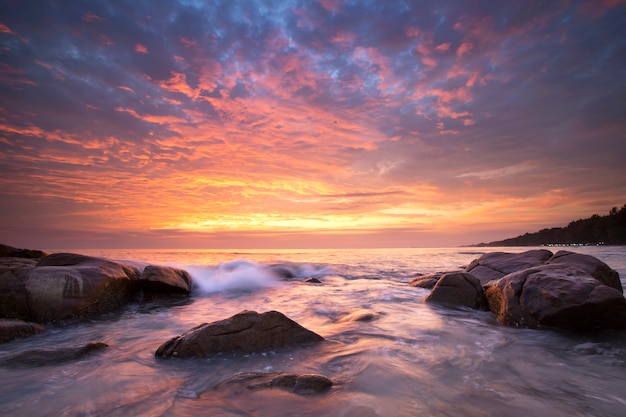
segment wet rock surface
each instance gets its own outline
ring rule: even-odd
[[[251,372],[236,375],[229,379],[218,384],[214,389],[222,389],[226,387],[233,386],[243,387],[251,391],[266,389],[280,389],[300,395],[308,395],[321,394],[326,392],[332,388],[333,382],[328,378],[322,375],[316,374],[273,373],[258,373]]]
[[[301,326],[281,313],[274,311],[270,311],[262,314],[252,311],[244,311],[227,319],[211,323],[202,324],[179,336],[173,338],[161,345],[154,354],[159,357],[172,358],[202,358],[221,353],[252,353],[323,341],[323,337]]]
[[[139,278],[139,285],[141,290],[149,294],[189,295],[191,291],[192,279],[188,272],[184,270],[170,267],[162,266],[148,265],[142,272]]]
[[[102,350],[108,347],[107,343],[93,342],[84,345],[61,347],[45,349],[35,349],[27,350],[14,354],[6,355],[0,358],[0,365],[10,367],[22,367],[37,366],[56,365],[60,363],[78,360],[86,356]]]
[[[46,331],[45,327],[39,324],[21,320],[9,319],[0,319],[0,342],[5,342],[37,334]]]
[[[410,286],[428,289],[432,289],[443,275],[455,273],[463,271],[438,271],[440,272],[435,272],[423,275],[418,276],[412,279],[409,283]]]
[[[433,302],[453,306],[462,306],[474,309],[487,310],[488,306],[484,291],[479,280],[471,274],[467,273],[459,272],[457,273],[450,273],[442,275],[434,287],[429,295],[425,298],[425,302]]]

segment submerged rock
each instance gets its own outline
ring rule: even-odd
[[[341,316],[341,317],[335,321],[339,323],[356,322],[371,322],[379,319],[385,313],[377,313],[371,310],[367,309],[359,309]]]
[[[487,302],[483,288],[479,280],[471,274],[462,272],[448,273],[441,276],[429,295],[425,298],[424,302],[434,302],[448,305],[469,307],[475,309],[487,310]]]
[[[271,373],[257,373],[251,372],[236,375],[214,387],[218,389],[233,385],[244,387],[249,390],[272,389],[276,388],[302,395],[310,395],[324,393],[328,391],[333,386],[333,382],[328,378],[322,375],[316,374]]]
[[[0,342],[5,342],[37,334],[46,330],[46,328],[40,324],[28,322],[21,320],[12,320],[0,319]]]
[[[93,342],[79,346],[74,346],[49,349],[33,349],[0,358],[0,365],[5,366],[37,366],[54,365],[65,362],[77,360],[108,347],[107,343]]]
[[[227,319],[211,323],[202,324],[181,335],[171,339],[160,346],[154,354],[159,357],[196,358],[208,357],[220,353],[251,353],[297,345],[323,341],[323,337],[311,331],[306,329],[277,311],[270,311],[262,314],[252,311],[244,311]]]

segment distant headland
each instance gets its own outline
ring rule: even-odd
[[[588,218],[572,221],[565,227],[546,228],[534,233],[528,233],[516,237],[488,243],[480,243],[471,246],[485,247],[498,246],[566,246],[607,245],[626,245],[626,204],[620,209],[613,207],[608,215],[602,216],[595,214]]]

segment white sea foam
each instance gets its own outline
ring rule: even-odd
[[[192,277],[194,291],[200,294],[207,294],[219,292],[238,291],[252,291],[263,288],[282,286],[281,278],[265,265],[259,264],[245,260],[236,260],[234,261],[226,262],[213,267],[205,267],[195,266],[186,268]]]

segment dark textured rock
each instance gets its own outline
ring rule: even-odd
[[[145,267],[139,278],[139,284],[141,289],[146,293],[167,294],[175,294],[186,295],[190,294],[192,281],[188,272],[183,270],[164,266],[158,266],[150,265]]]
[[[45,327],[36,323],[26,322],[22,320],[16,320],[0,319],[0,342],[5,342],[33,335],[45,331]]]
[[[268,269],[273,275],[281,279],[286,280],[295,278],[296,274],[293,269],[286,265],[278,264],[273,265],[269,265]]]
[[[423,300],[426,302],[434,302],[454,306],[463,306],[475,309],[487,310],[487,301],[480,281],[471,274],[462,272],[443,274],[428,296]]]
[[[518,253],[495,252],[485,254],[474,260],[466,267],[464,271],[472,274],[484,285],[492,280],[501,278],[506,275],[517,271],[541,265],[551,258],[553,254],[547,250],[531,250],[526,252]]]
[[[249,390],[272,389],[276,388],[302,395],[310,395],[324,393],[331,389],[333,382],[328,378],[322,375],[316,374],[271,373],[245,373],[236,375],[229,379],[219,384],[216,389],[234,385],[244,387]]]
[[[34,267],[36,260],[21,258],[6,258],[0,258],[0,317],[30,320],[31,316],[30,309],[28,305],[28,294],[26,288],[25,282],[30,270]]]
[[[22,249],[17,248],[2,244],[0,244],[0,257],[11,257],[20,258],[35,259],[39,259],[47,255],[46,253],[40,250]]]
[[[160,357],[176,357],[180,358],[207,357],[220,353],[252,353],[302,344],[317,342],[324,340],[321,336],[304,328],[281,313],[274,311],[270,311],[262,314],[252,311],[244,311],[227,319],[211,323],[202,324],[181,335],[171,339],[160,346],[154,354]]]
[[[50,349],[34,349],[21,352],[17,354],[8,355],[0,358],[0,365],[5,366],[34,366],[57,365],[57,364],[77,360],[108,347],[107,343],[93,342],[85,345],[65,347]]]
[[[619,291],[623,292],[622,286],[618,272],[609,267],[607,264],[592,256],[568,251],[559,251],[546,261],[546,264],[574,266],[583,270],[602,283]]]
[[[412,279],[409,283],[410,286],[428,289],[432,289],[443,275],[448,274],[461,272],[463,271],[448,271],[442,272],[440,271],[418,276]]]
[[[587,330],[613,328],[626,328],[626,300],[621,292],[599,281],[577,265],[557,264],[553,263],[519,271],[492,282],[486,286],[486,294],[490,309],[500,323],[511,326],[536,327],[554,327],[575,330]]]
[[[30,312],[33,320],[39,322],[55,321],[71,318],[81,318],[93,316],[109,312],[125,304],[131,299],[137,288],[138,269],[130,264],[77,254],[59,253],[50,255],[42,259],[29,272],[24,282],[28,295]]]

